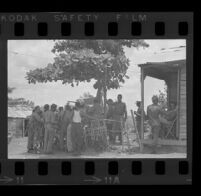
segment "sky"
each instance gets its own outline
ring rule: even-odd
[[[63,106],[70,100],[75,100],[77,99],[86,92],[91,92],[89,93],[95,96],[97,91],[93,87],[94,81],[87,83],[81,83],[76,87],[72,87],[68,84],[63,85],[60,81],[56,82],[29,84],[25,78],[27,72],[36,68],[46,67],[48,63],[52,63],[54,60],[54,55],[51,51],[54,45],[54,40],[8,40],[8,86],[17,88],[8,96],[14,98],[18,98],[22,97],[33,102],[37,105],[41,106],[47,103],[50,104],[54,103],[59,106]],[[135,102],[141,99],[140,70],[137,64],[142,64],[148,62],[161,62],[175,60],[186,59],[186,48],[183,47],[175,49],[175,47],[186,46],[186,40],[182,39],[171,40],[169,39],[157,39],[153,40],[145,40],[149,45],[149,47],[144,49],[142,48],[137,49],[135,48],[125,48],[126,57],[130,60],[130,65],[127,74],[129,77],[119,89],[115,90],[109,90],[107,96],[115,101],[118,94],[123,94],[123,100],[126,104],[128,110],[136,108]],[[145,109],[151,102],[151,98],[154,94],[158,94],[159,90],[164,90],[164,81],[156,79],[150,77],[146,77],[144,90],[145,94],[145,103],[144,101]]]

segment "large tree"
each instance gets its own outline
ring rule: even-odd
[[[54,63],[50,64],[50,63],[44,68],[39,68],[32,70],[28,72],[26,77],[29,83],[44,82],[49,82],[61,80],[63,84],[69,83],[72,87],[79,84],[79,82],[90,82],[93,78],[95,82],[93,86],[96,90],[97,88],[97,93],[96,97],[100,100],[103,93],[105,100],[107,90],[112,89],[116,89],[120,87],[120,83],[125,83],[125,78],[129,78],[126,74],[127,70],[129,66],[129,59],[125,55],[124,48],[127,47],[131,48],[132,47],[138,48],[141,47],[148,47],[148,45],[145,41],[141,40],[60,40],[56,41],[52,51],[56,56],[54,59]]]

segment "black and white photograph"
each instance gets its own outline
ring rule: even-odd
[[[186,39],[180,39],[110,39],[84,40],[80,39],[56,40],[8,40],[7,44],[8,102],[7,118],[8,122],[8,159],[45,159],[100,158],[166,158],[187,158],[187,153],[186,82]]]

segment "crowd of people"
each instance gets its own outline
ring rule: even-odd
[[[73,108],[69,105],[66,105],[65,108],[61,107],[57,108],[57,104],[52,104],[50,107],[47,103],[43,108],[43,110],[38,106],[35,107],[29,120],[28,127],[28,143],[27,147],[29,153],[42,153],[49,154],[53,153],[54,147],[55,145],[62,151],[67,150],[71,152],[73,148],[76,152],[80,152],[83,147],[82,136],[82,126],[81,128],[82,113],[81,109],[83,108],[78,101]],[[74,130],[70,133],[69,135],[70,130]],[[67,143],[65,147],[65,143]]]
[[[118,95],[116,103],[111,99],[108,100],[107,103],[106,113],[105,114],[103,108],[97,99],[95,97],[94,102],[92,107],[85,107],[84,103],[77,101],[73,107],[68,104],[64,107],[57,107],[57,105],[53,103],[50,107],[48,104],[44,105],[43,109],[38,106],[35,107],[29,120],[28,127],[28,143],[27,147],[29,153],[43,153],[48,154],[53,153],[55,146],[59,147],[60,151],[72,152],[76,154],[80,154],[85,148],[84,140],[83,131],[85,125],[89,123],[90,120],[102,119],[107,118],[106,127],[107,125],[108,131],[109,139],[111,143],[115,143],[118,135],[121,145],[122,141],[122,137],[121,133],[122,127],[127,118],[126,104],[122,102],[122,95]]]
[[[121,146],[123,141],[122,135],[122,131],[125,127],[125,123],[127,119],[127,113],[126,104],[122,100],[122,96],[120,93],[115,102],[111,99],[107,99],[106,111],[104,112],[103,108],[97,99],[95,97],[92,107],[87,107],[81,102],[77,101],[73,107],[68,104],[64,107],[57,107],[56,103],[49,106],[48,104],[44,105],[43,109],[38,106],[35,107],[28,123],[28,143],[27,147],[29,153],[42,153],[49,154],[53,152],[56,145],[60,151],[71,152],[75,154],[81,154],[85,150],[84,133],[84,128],[91,120],[104,119],[106,123],[107,133],[110,144],[116,144],[118,137],[118,142]],[[164,135],[165,128],[176,118],[177,108],[175,103],[171,102],[169,110],[166,110],[158,104],[158,96],[152,96],[152,104],[147,107],[147,115],[143,110],[144,119],[148,121],[151,127],[154,150],[157,145],[157,141],[161,134]],[[140,137],[141,136],[142,106],[140,101],[137,101],[136,104],[138,108],[135,112],[136,118],[136,127]]]

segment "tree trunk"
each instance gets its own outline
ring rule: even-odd
[[[107,95],[107,89],[105,87],[101,87],[99,88],[98,88],[96,96],[96,98],[101,105],[102,105],[104,114],[104,117],[106,117],[106,109]],[[102,101],[102,97],[103,99],[103,104]]]
[[[106,118],[106,114],[107,110],[106,109],[107,95],[107,90],[105,86],[104,89],[104,118]]]
[[[96,98],[100,104],[102,97],[102,87],[99,87],[96,94]]]

